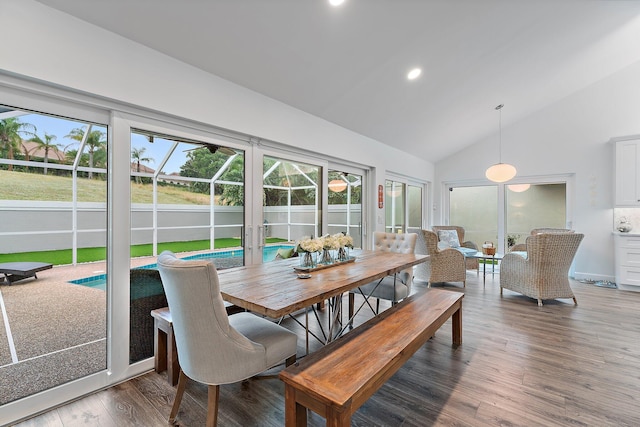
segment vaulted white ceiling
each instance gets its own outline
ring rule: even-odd
[[[493,107],[503,102],[502,123],[506,126],[640,60],[640,2],[603,0],[348,0],[337,9],[322,0],[38,0],[43,3],[221,77],[349,129],[432,162],[437,161],[497,131],[499,117]],[[416,66],[423,68],[422,76],[412,82],[405,79],[409,70]]]

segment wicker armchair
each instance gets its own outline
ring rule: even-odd
[[[502,296],[503,289],[508,289],[538,300],[538,305],[542,307],[544,299],[571,298],[577,306],[577,301],[571,289],[568,278],[569,269],[584,235],[579,233],[550,233],[529,236],[526,240],[527,252],[527,258],[515,253],[509,253],[505,254],[500,267],[500,292]]]
[[[548,233],[574,233],[574,230],[561,228],[535,228],[531,230],[530,234],[532,235]]]
[[[574,230],[569,229],[553,228],[535,228],[531,230],[530,235],[533,235],[549,233],[574,233]],[[526,252],[526,243],[517,243],[509,248],[509,251],[512,252],[518,251],[519,252]]]
[[[460,246],[472,249],[478,250],[478,246],[473,242],[464,240],[465,235],[465,231],[463,227],[459,226],[433,226],[432,230],[437,234],[439,230],[455,230],[458,235],[458,239],[460,243]],[[476,270],[479,268],[478,259],[476,258],[466,258],[466,268],[472,270]]]
[[[509,252],[526,252],[527,248],[526,247],[526,243],[517,243],[509,248]]]
[[[420,230],[417,239],[415,253],[429,255],[429,260],[414,267],[414,279],[428,282],[428,288],[432,283],[449,282],[463,282],[463,288],[466,284],[466,278],[465,257],[462,253],[455,249],[449,248],[442,250],[438,250],[438,237],[436,233],[428,230]]]

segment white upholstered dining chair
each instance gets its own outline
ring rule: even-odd
[[[228,316],[221,296],[217,272],[211,261],[199,260],[188,261],[177,258],[173,253],[165,251],[158,258],[158,266],[172,319],[179,363],[181,368],[176,395],[169,418],[169,423],[174,423],[188,378],[208,385],[207,426],[215,426],[217,422],[217,410],[220,385],[245,380],[285,361],[288,366],[296,360],[297,336],[292,332],[268,320],[246,312]]]
[[[364,285],[349,292],[349,320],[353,317],[355,293],[376,298],[376,315],[379,311],[379,300],[383,299],[391,301],[394,305],[399,301],[407,297],[411,291],[413,276],[413,269],[411,268],[402,271],[396,275],[384,277],[384,278]],[[380,251],[411,254],[415,253],[417,234],[413,233],[396,233],[374,232],[374,250]]]

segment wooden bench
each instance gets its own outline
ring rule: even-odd
[[[287,427],[307,425],[307,408],[325,417],[327,426],[350,426],[352,414],[394,374],[448,319],[452,318],[453,343],[458,346],[462,341],[462,293],[431,288],[422,293],[412,295],[394,307],[387,310],[340,338],[283,370],[279,376],[285,384],[285,423]]]

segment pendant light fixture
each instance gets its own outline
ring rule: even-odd
[[[502,163],[501,158],[501,147],[502,143],[501,130],[501,109],[505,105],[501,104],[494,108],[499,111],[500,115],[499,122],[499,162],[490,167],[486,170],[485,175],[490,181],[497,182],[499,183],[508,181],[515,177],[516,173],[517,173],[516,169],[512,164]]]

